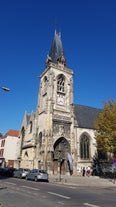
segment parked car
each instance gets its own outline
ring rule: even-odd
[[[44,170],[34,169],[30,171],[26,176],[26,180],[33,180],[37,182],[38,181],[44,181],[49,182],[49,176],[47,172]]]
[[[17,169],[16,169],[13,174],[13,177],[18,178],[26,178],[26,175],[31,171],[29,169],[21,168]]]
[[[5,168],[0,168],[0,175],[3,176],[8,177],[12,177],[13,175],[14,170],[15,172],[15,168],[11,167],[3,167]]]

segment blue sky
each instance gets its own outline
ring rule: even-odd
[[[0,86],[5,86],[10,88],[10,92],[5,92],[0,89],[0,132],[4,134],[10,129],[20,130],[25,110],[28,114],[36,110],[38,96],[39,82],[39,76],[45,68],[45,63],[46,57],[50,49],[54,35],[55,28],[56,29],[61,32],[61,36],[64,50],[68,65],[74,72],[74,103],[90,106],[98,108],[102,108],[104,103],[111,99],[116,101],[116,21],[116,0],[62,0],[56,1],[51,0],[47,1],[31,0],[0,0]],[[55,26],[55,22],[57,22],[57,26]]]

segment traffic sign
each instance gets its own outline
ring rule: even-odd
[[[116,163],[113,164],[113,169],[116,169]]]
[[[113,160],[113,164],[116,164],[116,158],[113,158],[112,162]]]

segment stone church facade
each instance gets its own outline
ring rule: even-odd
[[[79,105],[73,103],[73,71],[67,65],[62,44],[61,38],[59,33],[55,31],[54,37],[51,48],[46,60],[46,66],[44,71],[40,76],[40,85],[37,104],[36,112],[33,112],[30,114],[25,113],[24,116],[20,132],[20,143],[19,158],[18,163],[19,167],[23,167],[31,169],[36,168],[46,169],[50,174],[56,174],[56,176],[59,172],[62,174],[68,174],[72,173],[77,174],[78,170],[83,166],[87,167],[92,165],[93,159],[96,153],[95,129],[94,125],[96,117],[100,110],[95,108]]]

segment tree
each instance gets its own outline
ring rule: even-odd
[[[101,113],[99,113],[97,118],[95,126],[96,128],[96,138],[98,151],[107,152],[109,152],[113,154],[113,156],[116,156],[116,103],[112,100],[111,100],[104,104],[103,110],[101,110]]]

